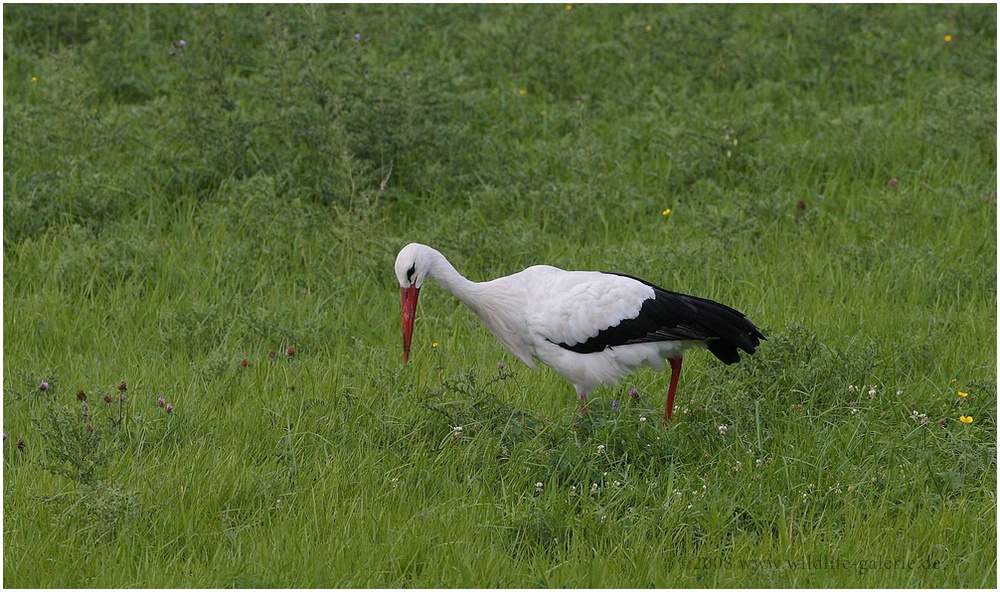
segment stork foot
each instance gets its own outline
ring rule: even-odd
[[[579,411],[579,415],[586,415],[588,411],[586,404],[587,398],[587,393],[578,393]]]

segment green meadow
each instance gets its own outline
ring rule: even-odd
[[[3,583],[4,587],[993,587],[997,586],[997,213],[997,5],[841,5],[243,6],[137,5],[3,6]],[[423,290],[410,363],[404,366],[395,253],[413,240],[435,246],[468,278],[483,281],[537,264],[628,273],[670,289],[718,300],[745,312],[767,336],[755,355],[727,367],[705,351],[687,355],[673,422],[660,426],[669,374],[646,369],[592,394],[587,415],[579,416],[573,387],[546,367],[532,372],[506,353],[472,313],[433,283]]]

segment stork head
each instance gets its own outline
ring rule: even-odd
[[[432,251],[426,246],[416,243],[410,243],[400,251],[395,262],[395,271],[401,287],[402,320],[403,328],[403,346],[404,364],[408,361],[420,286],[427,275],[430,265],[428,254]]]

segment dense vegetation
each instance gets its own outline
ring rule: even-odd
[[[4,5],[3,246],[4,587],[859,586],[996,586],[996,21],[996,5],[786,6],[441,6]],[[619,271],[739,307],[769,336],[754,357],[727,368],[705,353],[688,356],[673,424],[658,426],[668,375],[647,371],[593,394],[588,416],[578,417],[571,386],[547,369],[531,373],[509,356],[468,311],[436,287],[425,288],[411,364],[402,366],[395,252],[411,240],[435,245],[470,279],[484,280],[538,263]]]

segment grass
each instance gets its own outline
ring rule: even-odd
[[[996,583],[996,6],[911,6],[65,6],[4,5],[4,20],[3,579],[8,587],[799,587],[994,587]],[[472,279],[483,280],[539,263],[619,271],[739,307],[769,336],[754,357],[725,368],[705,353],[688,356],[673,424],[659,427],[668,375],[647,371],[594,393],[587,417],[578,417],[572,388],[553,372],[521,367],[463,307],[434,286],[424,291],[411,364],[402,366],[394,253],[410,240],[435,245]]]

